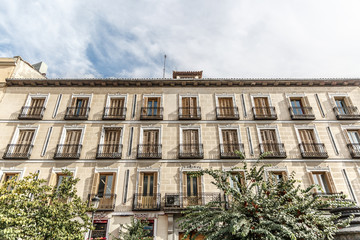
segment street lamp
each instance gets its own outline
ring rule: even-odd
[[[96,194],[91,200],[92,206],[94,210],[93,210],[92,214],[92,218],[91,223],[93,227],[94,217],[95,213],[99,205],[100,199]],[[89,240],[91,239],[92,230],[90,227],[88,239]]]

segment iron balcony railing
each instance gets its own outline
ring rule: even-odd
[[[242,143],[227,143],[223,144],[219,144],[220,150],[220,158],[225,159],[239,159],[245,156],[244,148],[244,144]],[[237,152],[241,152],[243,156],[240,156],[242,155]]]
[[[97,150],[96,158],[99,159],[121,159],[122,153],[122,144],[99,144]]]
[[[314,120],[315,118],[315,116],[313,112],[312,107],[291,107],[289,108],[291,119],[294,120]]]
[[[275,109],[275,107],[254,107],[252,108],[254,117],[255,120],[275,120],[277,119],[277,115]]]
[[[219,207],[221,203],[221,194],[219,193],[203,193],[192,196],[188,196],[187,194],[171,193],[166,193],[165,196],[165,209],[180,209],[185,208],[189,206],[204,205],[213,202],[219,203]]]
[[[154,194],[146,194],[135,193],[133,197],[133,203],[132,210],[135,211],[141,210],[144,211],[144,210],[159,211],[161,206],[161,195],[160,193]]]
[[[216,112],[217,120],[238,120],[239,118],[239,114],[238,107],[216,107]]]
[[[325,147],[323,143],[300,143],[299,145],[302,157],[305,158],[320,158],[318,159],[324,158],[328,158],[328,154]]]
[[[43,116],[45,109],[45,107],[27,107],[25,106],[21,108],[21,111],[18,117],[18,119],[23,120],[40,120],[44,117]]]
[[[163,107],[143,107],[141,108],[141,112],[140,119],[143,120],[162,120],[163,118]]]
[[[335,113],[337,119],[340,120],[359,120],[360,118],[360,114],[358,108],[354,106],[347,106],[345,107],[334,107],[333,109]]]
[[[358,142],[357,144],[351,143],[352,144],[347,144],[347,146],[349,150],[352,157],[353,158],[360,158],[360,145]]]
[[[200,120],[201,118],[201,108],[199,107],[180,107],[179,110],[179,120]]]
[[[186,159],[200,159],[204,157],[203,148],[203,144],[180,144],[179,147],[179,158]]]
[[[105,120],[125,120],[127,108],[125,107],[105,107],[102,119]]]
[[[80,144],[58,144],[56,150],[54,157],[54,158],[61,159],[79,159],[82,147],[82,145]]]
[[[90,107],[67,107],[66,113],[64,119],[67,120],[87,120],[88,118],[88,114],[90,110]]]
[[[8,144],[5,152],[3,156],[4,159],[29,159],[30,157],[33,146],[34,145],[28,144]]]
[[[89,194],[88,196],[88,200],[89,206],[92,206],[92,199],[96,196],[100,199],[98,207],[96,210],[99,211],[113,211],[115,208],[116,196],[118,195],[114,194]]]
[[[261,154],[264,154],[263,158],[286,158],[286,152],[283,143],[263,143],[259,144]]]
[[[162,145],[160,144],[140,144],[138,145],[137,154],[137,158],[140,159],[161,159],[162,157]]]

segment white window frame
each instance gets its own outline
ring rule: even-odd
[[[343,135],[344,138],[346,143],[351,143],[349,139],[348,132],[349,131],[359,131],[359,135],[360,133],[360,126],[358,125],[341,125],[341,127]],[[359,143],[360,145],[360,142]]]
[[[241,137],[240,134],[240,126],[236,126],[224,125],[220,125],[218,126],[219,136],[219,140],[220,144],[223,144],[222,130],[237,130],[237,135],[238,139],[239,143],[238,141],[239,144],[242,143]]]
[[[332,107],[338,107],[336,106],[335,97],[340,97],[349,98],[351,103],[352,101],[348,94],[346,93],[328,93],[328,96],[332,105],[334,106]]]
[[[120,135],[119,145],[123,144],[122,143],[123,136],[125,127],[124,126],[112,125],[103,125],[102,127],[100,139],[99,144],[104,144],[105,132],[106,129],[109,128],[115,128],[119,129],[121,134]]]
[[[299,144],[303,143],[302,142],[299,132],[299,130],[303,130],[304,128],[304,130],[309,129],[313,130],[315,136],[316,142],[314,143],[322,143],[319,136],[318,132],[315,125],[294,125],[295,130],[297,139]]]
[[[334,179],[333,175],[329,166],[325,167],[306,167],[306,172],[309,173],[309,172],[314,173],[329,172],[333,182],[335,182]],[[338,191],[336,185],[336,184],[333,185],[335,193],[339,192]],[[329,185],[331,184],[329,183],[328,183]],[[346,183],[345,184],[346,186]]]
[[[46,108],[48,100],[50,93],[46,94],[39,94],[41,93],[33,94],[29,93],[25,102],[25,107],[30,107],[30,102],[31,104],[32,99],[42,99],[44,98],[45,100],[43,106],[45,108]]]
[[[18,180],[21,180],[23,178],[24,174],[25,170],[26,172],[26,167],[22,168],[1,168],[0,171],[0,179],[2,179],[5,174],[19,174],[19,176]]]
[[[198,166],[197,166],[189,165],[191,166],[180,167],[179,171],[180,177],[179,179],[180,199],[181,204],[183,201],[183,195],[182,188],[184,180],[183,177],[184,172],[197,172],[202,170],[202,168]],[[202,202],[204,205],[204,194],[205,188],[204,179],[204,175],[200,176],[201,184],[201,192]]]
[[[70,130],[79,130],[83,131],[81,133],[80,140],[78,144],[80,144],[82,145],[85,133],[86,126],[85,125],[83,126],[74,125],[70,126],[69,125],[65,125],[62,130],[61,138],[60,139],[59,144],[64,144],[66,137],[67,131]]]
[[[88,102],[87,107],[89,107],[90,109],[93,94],[85,94],[81,93],[79,94],[72,94],[70,101],[68,105],[70,108],[72,103],[72,102],[74,98],[88,98]]]
[[[222,98],[232,98],[233,103],[233,107],[236,108],[237,106],[235,96],[235,94],[228,94],[222,93],[224,94],[215,94],[216,107],[220,107],[219,102],[219,100],[217,99]]]
[[[33,138],[31,142],[31,145],[35,145],[34,144],[38,131],[39,127],[38,125],[34,126],[24,125],[18,125],[16,128],[14,133],[10,144],[16,144],[18,139],[20,130],[35,130]]]
[[[157,107],[163,107],[164,97],[163,99],[163,94],[143,94],[142,101],[142,107],[146,107],[145,104],[145,98],[150,98],[155,97],[153,98],[159,97],[160,99],[160,106]]]
[[[128,94],[123,94],[118,93],[114,94],[108,94],[107,97],[105,107],[109,107],[110,105],[110,100],[113,99],[119,99],[124,98],[124,108],[126,108],[127,104],[127,100]]]
[[[180,126],[180,140],[179,138],[180,144],[183,144],[183,130],[198,130],[198,137],[199,141],[198,144],[201,144],[202,143],[201,132],[201,127],[199,126]]]
[[[258,93],[260,94],[252,94],[250,95],[252,107],[255,107],[254,98],[262,97],[266,97],[268,100],[269,106],[267,107],[273,107],[273,104],[272,103],[270,94],[264,94]]]
[[[162,125],[161,127],[149,126],[141,126],[140,129],[139,144],[143,144],[143,134],[144,130],[158,130],[159,132],[159,137],[158,141],[159,143],[157,144],[162,144]]]
[[[257,132],[259,144],[262,144],[263,143],[261,137],[261,130],[275,130],[276,137],[277,141],[277,143],[282,143],[281,140],[279,131],[277,125],[273,126],[274,125],[256,125]]]

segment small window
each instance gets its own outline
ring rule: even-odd
[[[8,181],[15,179],[16,182],[19,176],[19,173],[12,173],[14,172],[8,173],[7,172],[3,174],[3,178],[2,179],[1,184],[3,184]],[[9,185],[7,189],[7,190],[11,191],[13,188],[13,186]]]
[[[315,119],[315,115],[313,113],[312,107],[310,106],[306,97],[290,97],[290,114],[292,119],[295,120],[313,120]]]
[[[195,176],[190,172],[184,172],[183,175],[183,206],[189,206],[200,205],[202,204],[202,200],[201,195],[202,195],[201,184],[201,177],[199,176]]]
[[[334,109],[335,114],[338,120],[359,120],[360,118],[360,114],[357,107],[353,105],[352,101],[351,101],[350,97],[346,96],[334,96],[334,100],[335,104]]]
[[[163,109],[161,106],[161,97],[153,96],[155,97],[144,97],[143,107],[141,109],[141,119],[146,120],[162,120],[163,116]]]
[[[89,104],[90,106],[90,97],[84,96],[74,96],[71,101],[71,103],[69,107],[67,109],[65,116],[65,120],[74,120],[78,119],[81,120],[85,120],[89,117],[88,116],[90,109]]]
[[[181,140],[179,148],[179,158],[203,158],[203,146],[200,142],[200,129],[191,129],[183,128],[185,129],[181,129]]]
[[[105,127],[103,130],[103,134],[99,145],[98,146],[97,154],[97,158],[121,158],[122,147],[121,140],[121,133],[122,129],[117,127]]]
[[[287,179],[287,175],[286,171],[269,171],[268,174],[268,179],[269,181],[277,184],[282,182],[283,181]]]

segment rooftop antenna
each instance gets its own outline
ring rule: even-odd
[[[164,63],[163,74],[163,78],[165,78],[165,69],[166,57],[166,53],[164,56]]]

